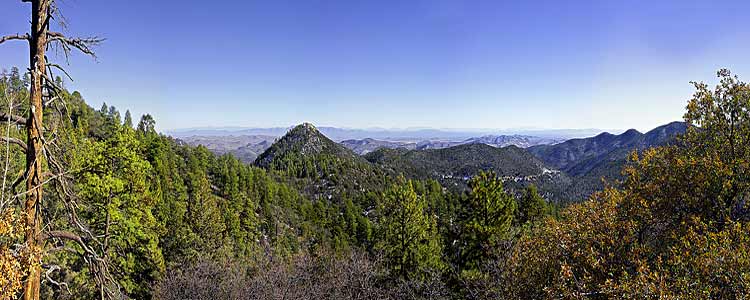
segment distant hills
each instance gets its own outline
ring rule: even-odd
[[[383,129],[379,128],[365,129],[355,129],[331,127],[316,127],[319,131],[330,139],[338,142],[346,140],[359,140],[367,138],[386,141],[417,142],[427,140],[462,141],[471,138],[486,136],[507,136],[520,135],[567,140],[567,139],[593,136],[607,130],[595,129],[506,129],[502,130],[490,129],[427,129],[423,128],[403,129]],[[256,135],[280,137],[294,127],[251,128],[228,127],[226,128],[201,128],[179,129],[167,131],[166,134],[178,138],[185,138],[193,136],[212,136],[216,137]]]
[[[672,122],[649,131],[644,134],[632,129],[618,135],[603,133],[593,137],[580,139],[573,139],[553,145],[541,145],[533,146],[527,149],[531,153],[549,165],[564,172],[576,180],[577,194],[584,196],[602,188],[602,177],[610,182],[621,178],[621,171],[627,159],[628,154],[634,151],[641,151],[653,147],[665,145],[675,141],[675,137],[685,133],[687,127],[684,122]]]
[[[620,173],[629,152],[670,143],[675,136],[685,132],[686,126],[681,122],[673,122],[644,133],[632,129],[619,134],[601,133],[591,137],[568,139],[523,135],[485,135],[460,139],[408,140],[382,140],[374,138],[348,139],[337,142],[327,136],[324,130],[307,123],[288,129],[283,136],[261,135],[189,136],[181,139],[192,145],[201,144],[218,153],[231,153],[244,161],[267,169],[292,175],[304,191],[317,197],[330,197],[364,190],[368,187],[382,185],[382,176],[401,174],[411,178],[439,180],[446,188],[464,189],[469,178],[483,170],[492,170],[502,177],[511,189],[534,183],[548,199],[556,201],[570,201],[581,200],[602,187],[602,177],[611,182],[620,178]],[[340,136],[343,130],[332,130]]]
[[[480,143],[496,147],[503,147],[512,145],[525,148],[531,146],[557,143],[566,140],[561,138],[520,135],[485,135],[467,138],[462,136],[453,138],[447,137],[443,134],[441,138],[423,139],[416,137],[407,137],[407,132],[402,132],[401,135],[391,140],[382,140],[369,137],[358,139],[347,139],[339,142],[361,156],[381,148],[387,148],[391,149],[400,148],[411,150],[440,149],[466,144]],[[253,162],[257,156],[268,148],[281,135],[220,135],[226,132],[219,133],[203,130],[201,131],[190,131],[199,135],[177,136],[183,141],[193,146],[202,145],[219,154],[230,153],[248,163]],[[242,131],[248,133],[264,133],[277,134],[279,129],[272,129]],[[348,132],[347,130],[328,128],[328,131],[339,132]],[[323,130],[315,128],[322,134],[328,137]],[[352,135],[365,134],[362,131]],[[428,131],[420,131],[419,134],[424,134]],[[290,130],[287,129],[284,134]]]
[[[633,150],[641,150],[652,147],[666,144],[673,139],[675,135],[682,134],[687,130],[684,122],[673,122],[653,129],[644,134],[632,128],[619,135],[615,135],[608,133],[602,133],[594,137],[578,139],[573,139],[553,145],[537,145],[530,147],[528,151],[554,167],[574,176],[586,174],[605,161],[617,161],[626,158],[627,154]]]
[[[220,155],[230,153],[244,162],[251,163],[262,153],[271,146],[278,137],[266,135],[243,135],[241,136],[191,136],[182,138],[181,140],[192,146],[202,145],[215,153]]]
[[[417,142],[405,142],[376,140],[371,138],[367,138],[359,140],[345,140],[340,143],[358,154],[363,155],[382,148],[394,149],[399,148],[410,150],[442,149],[467,144],[483,144],[495,147],[517,146],[523,148],[535,145],[551,144],[563,141],[559,139],[519,135],[485,135],[485,136],[469,138],[461,141],[431,140],[425,140]]]

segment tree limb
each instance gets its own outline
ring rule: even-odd
[[[54,271],[61,270],[60,266],[55,265],[51,265],[53,266],[48,266],[48,270],[45,273],[46,280],[53,284],[59,288],[61,289],[64,288],[67,292],[68,294],[72,294],[68,287],[68,284],[64,282],[60,282],[56,281],[50,277],[50,274],[54,272]]]
[[[13,35],[10,35],[4,36],[0,38],[0,44],[10,40],[23,40],[30,41],[30,36],[27,34],[19,35],[21,34],[17,34]]]
[[[57,64],[47,62],[46,66],[51,70],[53,68],[55,68],[59,70],[66,75],[67,78],[71,81],[73,81],[73,79],[66,70],[59,65]]]
[[[27,121],[27,119],[23,117],[6,113],[4,112],[0,112],[0,122],[7,122],[14,123],[20,125],[26,125]]]
[[[59,32],[53,32],[51,31],[47,34],[50,42],[57,42],[66,54],[70,52],[73,48],[77,49],[83,53],[93,57],[96,57],[95,53],[92,48],[92,47],[100,45],[105,39],[96,36],[92,37],[80,38],[70,38]]]
[[[12,137],[0,136],[0,141],[2,141],[14,144],[19,146],[25,151],[28,149],[27,144],[19,139],[13,138]]]
[[[98,259],[98,256],[95,251],[86,244],[82,237],[72,232],[66,231],[49,231],[43,234],[42,239],[44,240],[52,238],[56,238],[73,241],[77,243],[85,252],[91,255],[96,259]]]

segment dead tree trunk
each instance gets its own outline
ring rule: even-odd
[[[71,50],[75,49],[87,55],[94,56],[94,51],[89,47],[97,45],[103,40],[97,37],[85,38],[70,38],[62,33],[50,31],[50,22],[54,19],[57,12],[54,0],[21,0],[31,4],[31,24],[30,33],[11,35],[0,37],[0,44],[13,40],[26,40],[29,44],[29,72],[30,76],[29,99],[29,112],[27,118],[13,115],[11,110],[6,114],[0,114],[0,121],[25,126],[27,134],[27,143],[7,137],[8,141],[20,146],[26,154],[25,174],[16,181],[26,180],[26,188],[24,192],[13,197],[24,196],[23,207],[24,243],[31,254],[33,260],[23,287],[23,300],[39,300],[42,269],[41,261],[45,254],[44,244],[47,239],[60,239],[78,242],[87,257],[92,258],[87,260],[95,271],[96,283],[104,287],[111,279],[108,274],[106,261],[99,258],[97,253],[87,245],[85,239],[75,234],[53,234],[43,232],[44,222],[41,214],[46,161],[47,156],[55,167],[51,170],[58,172],[49,177],[64,185],[62,176],[65,172],[46,148],[44,134],[44,109],[60,98],[61,89],[52,79],[52,67],[68,75],[59,65],[48,63],[46,53],[51,46],[61,50],[67,58]],[[83,229],[82,225],[74,217],[71,221],[74,228]],[[90,233],[86,239],[97,240]],[[67,205],[72,211],[76,205]],[[49,271],[46,276],[49,280]],[[12,189],[15,190],[16,182]]]
[[[27,130],[26,172],[27,176],[26,187],[27,192],[24,209],[25,215],[25,240],[32,253],[39,253],[43,247],[40,232],[41,227],[40,206],[43,195],[42,185],[43,181],[43,143],[42,139],[43,129],[43,103],[42,99],[46,69],[46,62],[47,34],[49,26],[50,0],[31,0],[32,7],[30,43],[30,76],[31,80],[29,104],[30,108],[26,126]],[[40,299],[41,264],[35,262],[30,268],[28,278],[25,284],[24,293],[24,300]]]

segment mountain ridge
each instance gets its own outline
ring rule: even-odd
[[[333,201],[339,201],[346,197],[355,197],[364,191],[375,190],[384,186],[382,172],[363,158],[347,148],[331,140],[324,135],[313,125],[309,123],[303,123],[290,130],[256,158],[254,165],[269,170],[286,174],[303,193],[315,199],[325,199]]]
[[[583,168],[577,163],[599,156],[606,155],[611,152],[618,149],[643,149],[664,144],[672,137],[685,132],[686,126],[684,122],[676,121],[655,128],[645,133],[641,133],[634,129],[630,129],[618,135],[605,132],[593,137],[587,138],[572,139],[553,145],[540,145],[529,147],[529,151],[539,158],[561,170],[568,172]],[[579,175],[575,173],[571,175]]]

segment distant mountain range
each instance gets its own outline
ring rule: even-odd
[[[466,144],[483,144],[495,147],[515,146],[524,148],[536,145],[552,144],[564,141],[565,140],[559,139],[520,135],[484,135],[486,136],[474,137],[459,141],[441,140],[426,140],[418,142],[405,142],[376,140],[371,138],[367,138],[359,140],[345,140],[340,143],[346,147],[361,155],[369,153],[382,148],[394,149],[399,148],[410,150],[443,149]]]
[[[687,130],[684,122],[673,122],[653,129],[644,134],[632,128],[619,135],[615,135],[608,133],[602,133],[591,138],[573,139],[552,145],[539,145],[533,146],[528,149],[531,153],[558,169],[575,176],[583,175],[598,167],[602,162],[623,160],[633,150],[643,150],[651,147],[663,145],[671,141],[677,134],[682,134]]]
[[[627,160],[627,155],[633,151],[641,151],[653,147],[662,146],[675,142],[676,136],[684,134],[687,127],[684,122],[672,122],[649,131],[644,134],[632,129],[618,135],[603,133],[593,137],[581,139],[573,139],[553,145],[541,145],[533,146],[526,149],[549,165],[564,172],[576,180],[576,195],[586,196],[603,187],[602,178],[609,182],[621,179],[621,171]]]
[[[349,139],[339,142],[361,156],[381,148],[395,149],[400,148],[411,150],[442,149],[467,144],[484,144],[496,147],[503,147],[512,145],[524,148],[532,146],[558,143],[565,140],[560,138],[542,137],[523,135],[485,135],[476,137],[451,139],[445,138],[428,139],[412,141],[417,138],[403,138],[403,140],[380,140],[368,137],[361,139]],[[273,142],[280,137],[273,135],[188,135],[179,138],[183,141],[193,146],[202,145],[219,154],[231,153],[245,162],[249,163],[254,161],[257,156],[270,147]],[[194,133],[211,134],[211,132],[192,132]],[[272,128],[264,133],[274,133]],[[322,130],[318,130],[323,134],[327,136]]]
[[[619,179],[621,170],[630,152],[668,144],[687,129],[683,122],[673,122],[644,133],[632,129],[619,134],[601,133],[592,137],[569,139],[523,135],[485,135],[454,140],[442,139],[412,141],[406,140],[382,140],[373,138],[349,139],[337,143],[325,135],[324,130],[307,123],[287,130],[283,136],[261,135],[186,136],[180,139],[192,145],[203,145],[216,153],[231,153],[244,161],[264,168],[284,171],[305,178],[304,189],[315,196],[336,195],[369,184],[373,179],[386,174],[402,174],[410,178],[435,179],[448,188],[464,189],[469,178],[483,170],[492,170],[505,180],[507,186],[513,189],[534,183],[548,199],[556,201],[571,201],[580,200],[603,187],[602,178],[611,182]]]
[[[389,141],[416,142],[427,140],[442,140],[457,141],[484,136],[507,136],[520,135],[567,140],[567,139],[593,136],[605,131],[600,129],[506,129],[502,130],[484,129],[391,129],[354,129],[331,127],[315,127],[323,134],[334,141],[357,140],[369,138],[378,140]],[[227,128],[201,128],[179,129],[169,131],[165,133],[177,138],[184,138],[194,136],[245,136],[249,135],[270,136],[281,137],[293,127],[251,128],[229,127]],[[610,132],[619,132],[615,130]]]

